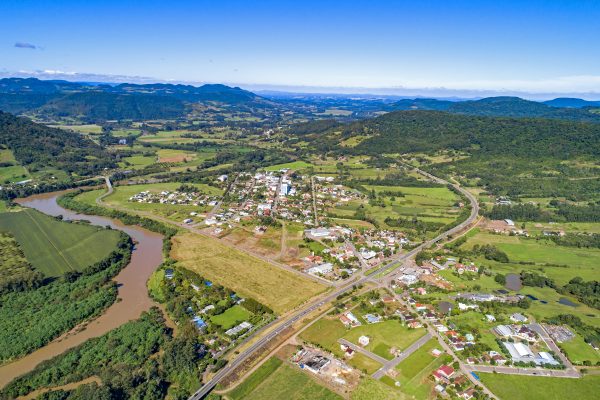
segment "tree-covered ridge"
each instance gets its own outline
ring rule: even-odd
[[[51,168],[62,170],[70,174],[76,174],[82,176],[98,174],[105,168],[111,168],[117,166],[112,155],[90,140],[76,133],[48,127],[35,123],[25,118],[20,118],[0,111],[0,144],[7,146],[13,153],[17,161],[26,167],[31,172]]]
[[[432,111],[402,111],[387,114],[378,118],[348,125],[343,132],[343,136],[371,135],[355,147],[355,152],[375,155],[385,153],[425,152],[446,149],[466,150],[490,156],[499,155],[508,155],[528,158],[545,157],[564,159],[580,155],[600,156],[600,125],[545,119],[509,118],[498,118],[458,115]]]
[[[127,94],[99,92],[93,91],[67,94],[49,101],[38,110],[41,115],[47,114],[60,116],[83,117],[93,120],[104,120],[127,119],[135,120],[176,118],[183,115],[185,108],[184,102],[176,98],[158,95]]]

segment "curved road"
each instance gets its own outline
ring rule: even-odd
[[[438,183],[452,186],[467,198],[471,205],[471,214],[466,220],[455,227],[422,244],[391,262],[379,268],[367,276],[339,287],[334,291],[324,298],[316,300],[308,304],[285,319],[277,319],[256,332],[242,343],[246,343],[252,339],[259,333],[273,326],[278,326],[274,330],[254,343],[218,372],[195,393],[191,396],[189,400],[199,400],[203,398],[226,376],[239,366],[259,349],[295,323],[325,304],[335,300],[340,295],[351,290],[353,286],[365,283],[373,276],[388,270],[390,271],[380,279],[394,272],[393,267],[399,267],[405,261],[415,256],[420,251],[446,239],[450,236],[461,231],[473,223],[478,218],[479,206],[475,196],[459,186],[432,175],[417,168],[411,167],[424,176]]]

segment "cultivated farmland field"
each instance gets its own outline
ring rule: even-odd
[[[223,244],[215,239],[192,233],[185,233],[174,237],[171,255],[174,259],[179,261],[180,265],[195,272],[208,279],[230,288],[243,296],[249,296],[266,305],[278,313],[282,313],[295,307],[324,290],[323,286],[309,279],[285,270]]]
[[[68,271],[74,271],[81,270],[105,258],[116,246],[119,239],[119,232],[81,224],[62,222],[31,209],[26,209],[19,212],[4,213],[0,214],[0,230],[8,231],[16,238],[28,260],[34,267],[49,277],[59,276]]]

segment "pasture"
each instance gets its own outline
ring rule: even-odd
[[[228,399],[236,400],[240,399],[249,400],[277,400],[281,399],[294,400],[312,399],[329,400],[340,400],[343,398],[325,387],[321,386],[317,382],[294,366],[271,359],[256,371],[243,383],[230,393],[226,395]]]
[[[269,307],[279,314],[283,313],[299,305],[325,290],[325,287],[309,279],[280,268],[238,250],[222,244],[219,240],[193,233],[185,233],[172,238],[173,246],[171,255],[181,266],[193,271],[210,280],[230,288],[241,295],[251,297]]]
[[[484,373],[479,373],[481,381],[495,394],[501,399],[522,400],[552,400],[575,399],[593,399],[597,397],[600,386],[600,375],[586,376],[580,379],[553,378],[549,377],[515,375]]]
[[[66,272],[82,270],[106,257],[116,246],[119,239],[119,232],[82,224],[62,222],[31,209],[26,209],[22,211],[0,214],[0,230],[10,232],[20,245],[28,261],[37,269],[47,276],[52,277],[60,276]]]

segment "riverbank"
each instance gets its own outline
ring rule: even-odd
[[[122,231],[129,235],[135,243],[132,253],[130,263],[122,269],[114,279],[118,286],[118,299],[102,315],[86,324],[84,328],[71,333],[60,338],[24,357],[0,367],[0,387],[3,387],[15,378],[31,370],[41,363],[83,343],[88,339],[100,336],[120,326],[129,321],[137,319],[144,312],[157,305],[148,295],[146,283],[151,274],[163,261],[163,236],[159,234],[135,225],[128,226],[118,220],[99,216],[80,214],[66,209],[58,205],[57,198],[68,192],[63,191],[36,195],[17,201],[22,206],[32,208],[51,216],[62,215],[64,220],[88,220],[92,225],[103,226],[109,226],[113,229]]]

